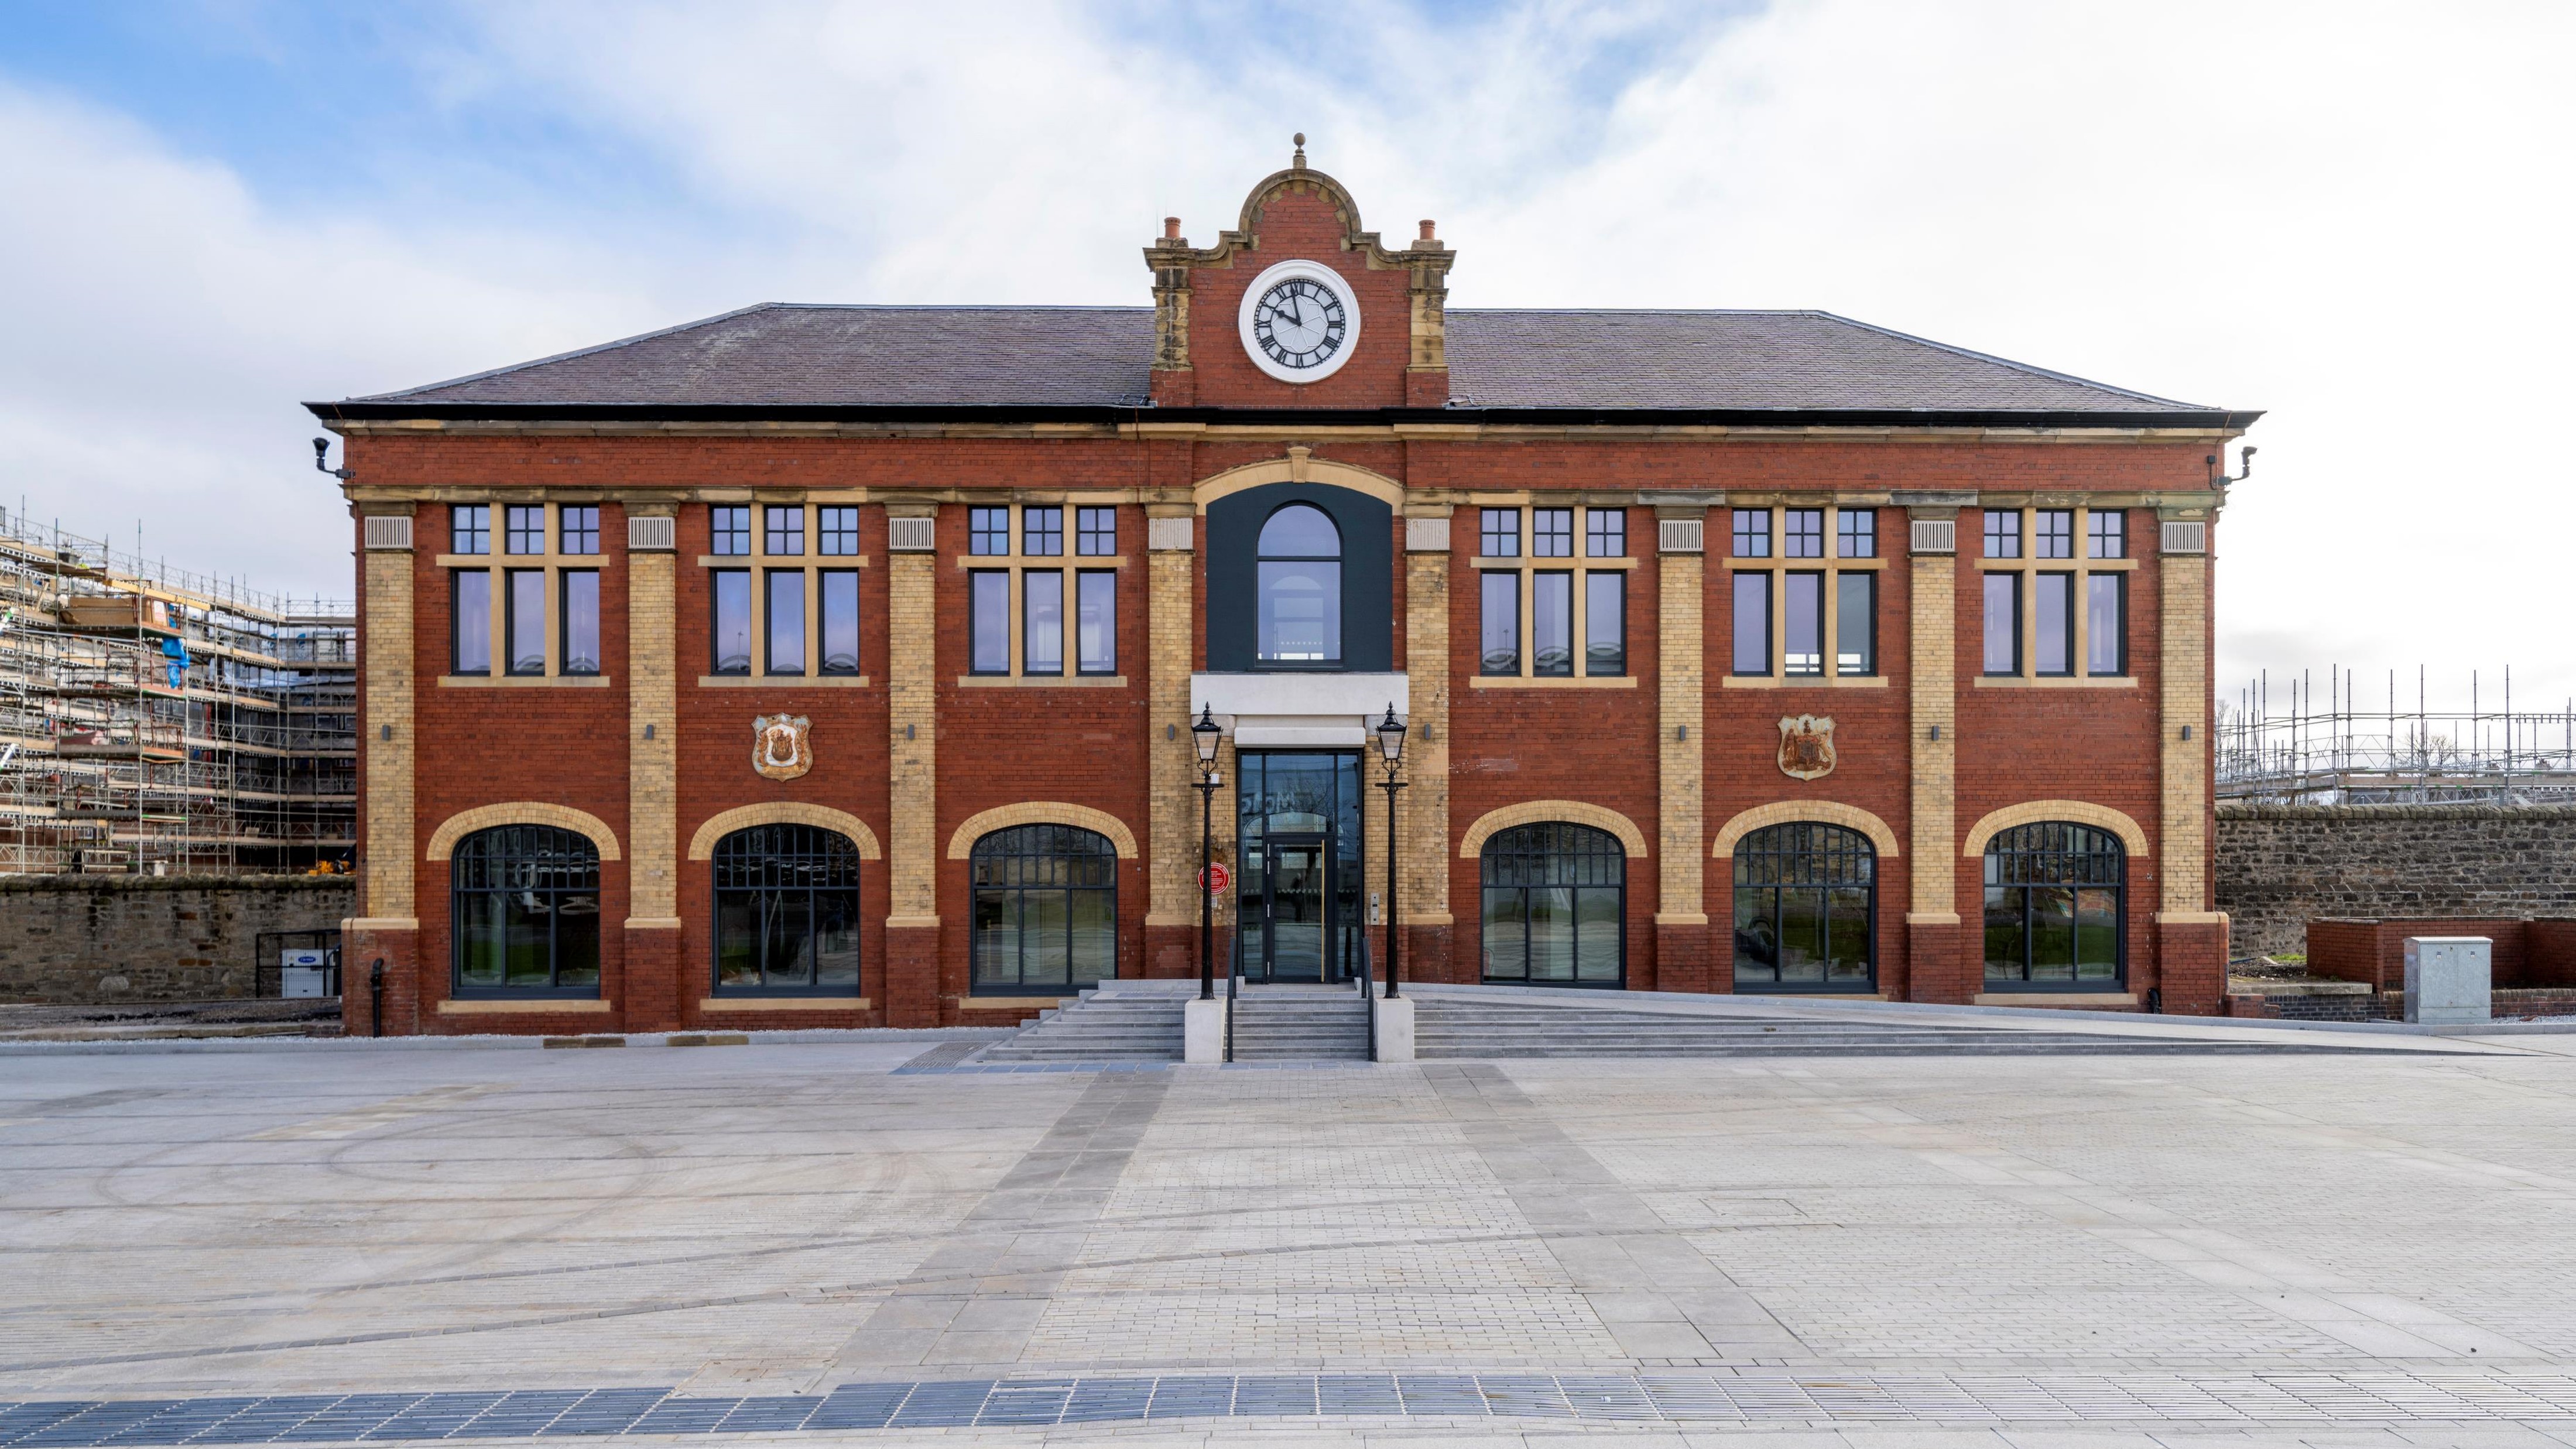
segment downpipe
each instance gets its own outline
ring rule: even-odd
[[[373,963],[370,973],[371,1012],[371,1037],[381,1038],[382,1034],[383,1000],[385,972],[385,960],[379,956]]]

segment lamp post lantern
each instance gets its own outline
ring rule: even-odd
[[[1396,792],[1406,786],[1398,777],[1407,727],[1394,713],[1390,700],[1385,716],[1375,728],[1385,775],[1380,787],[1387,791],[1387,882],[1386,893],[1387,959],[1386,1000],[1398,999],[1398,971],[1400,955],[1398,916]]]
[[[1213,719],[1208,706],[1203,702],[1201,718],[1190,727],[1200,780],[1195,786],[1202,795],[1202,868],[1200,875],[1202,899],[1201,946],[1201,1000],[1213,1000],[1212,920],[1213,916],[1212,799],[1219,785],[1218,754],[1222,730]]]

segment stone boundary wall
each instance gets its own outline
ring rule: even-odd
[[[2231,915],[2231,955],[2239,958],[2304,951],[2309,920],[2576,917],[2576,806],[2495,807],[2394,805],[2292,806],[2229,804],[2217,809],[2216,906]]]
[[[349,877],[165,877],[49,875],[0,877],[0,1002],[78,1005],[139,1001],[192,1001],[250,997],[254,991],[254,937],[261,932],[336,928],[355,908],[354,880]]]

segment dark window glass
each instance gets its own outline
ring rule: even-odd
[[[1533,575],[1532,621],[1533,673],[1540,676],[1571,676],[1574,671],[1573,638],[1573,575],[1565,572],[1541,572]]]
[[[1984,556],[1991,558],[2017,558],[2021,556],[2021,517],[2018,511],[1991,509],[1984,512]]]
[[[711,611],[713,672],[717,674],[750,674],[752,654],[751,621],[751,576],[747,570],[720,570],[712,572],[713,604]]]
[[[849,675],[859,673],[859,575],[854,571],[837,570],[820,573],[820,621],[821,673],[833,675]]]
[[[2020,581],[2017,573],[1997,571],[1983,574],[1983,672],[1992,675],[2012,675],[2020,672]]]
[[[714,506],[710,508],[711,530],[711,553],[720,556],[746,556],[751,553],[750,510],[749,506]]]
[[[2069,510],[2037,510],[2034,516],[2034,558],[2061,559],[2072,557],[2073,531],[2073,512]]]
[[[491,573],[487,570],[457,570],[453,575],[452,642],[452,672],[461,675],[488,675],[491,671]]]
[[[1732,672],[1742,675],[1767,675],[1770,671],[1771,624],[1769,572],[1741,571],[1733,575],[1732,637],[1733,641]]]
[[[1866,570],[1837,573],[1836,671],[1839,676],[1867,676],[1876,674],[1875,633],[1876,574]]]
[[[552,826],[509,825],[470,834],[457,844],[450,859],[455,985],[459,996],[500,995],[518,992],[586,997],[597,996],[600,954],[599,853],[586,837]]]
[[[1489,981],[1617,987],[1624,977],[1624,851],[1616,837],[1599,829],[1566,822],[1543,822],[1501,830],[1486,842],[1481,856],[1483,977]]]
[[[1061,675],[1064,671],[1064,573],[1059,570],[1030,570],[1022,574],[1023,608],[1023,675]]]
[[[1771,515],[1768,509],[1733,509],[1732,555],[1740,558],[1768,558],[1771,554]]]
[[[1077,627],[1078,671],[1085,674],[1107,675],[1116,673],[1116,635],[1115,572],[1104,570],[1089,570],[1078,574]]]
[[[1800,988],[1853,991],[1874,989],[1875,856],[1870,839],[1855,830],[1823,823],[1795,822],[1755,830],[1740,840],[1734,855],[1734,972],[1737,989]]]
[[[562,672],[568,675],[595,675],[601,672],[599,573],[595,570],[565,570],[561,575]]]
[[[2123,979],[2125,851],[2118,838],[2106,830],[2065,822],[2043,822],[2011,828],[1993,837],[1984,856],[1986,982],[2009,987],[2101,988]]]
[[[2116,559],[2125,557],[2125,515],[2118,511],[2095,511],[2088,514],[2088,556],[2097,559]]]
[[[1059,507],[1027,507],[1022,509],[1023,529],[1023,555],[1035,557],[1054,557],[1063,554],[1063,509]]]
[[[768,556],[797,557],[804,555],[805,514],[802,505],[769,506],[764,509],[764,551]]]
[[[1077,510],[1077,550],[1081,556],[1106,557],[1117,553],[1116,525],[1116,509],[1108,507],[1084,507]]]
[[[1480,554],[1486,557],[1518,557],[1520,553],[1520,511],[1515,508],[1486,508],[1481,510],[1480,527]]]
[[[2087,654],[2086,673],[2103,677],[2126,674],[2126,573],[2099,573],[2087,575]]]
[[[459,555],[484,555],[490,552],[490,508],[482,505],[466,506],[451,506],[451,553]]]
[[[546,577],[543,570],[508,570],[506,608],[507,673],[517,675],[543,675],[546,667]]]
[[[1784,575],[1784,617],[1783,674],[1790,676],[1820,676],[1823,672],[1824,640],[1823,597],[1824,575],[1816,572],[1791,572]]]
[[[1585,597],[1586,675],[1613,676],[1625,674],[1624,621],[1624,571],[1605,570],[1585,574]]]
[[[564,506],[559,511],[560,552],[567,555],[595,555],[599,553],[599,508],[595,506]]]
[[[970,554],[977,556],[1004,556],[1009,554],[1009,510],[1004,507],[976,507],[969,510],[970,536]]]
[[[1261,662],[1335,664],[1341,660],[1341,575],[1339,530],[1327,514],[1308,504],[1288,504],[1275,511],[1262,527],[1257,546],[1257,657]]]
[[[1783,515],[1783,556],[1791,558],[1819,558],[1823,556],[1823,509],[1786,509]]]
[[[1520,672],[1519,577],[1515,571],[1489,570],[1481,574],[1480,672],[1489,675],[1516,675]]]
[[[970,857],[972,988],[975,992],[1008,995],[1074,991],[1115,976],[1117,859],[1110,841],[1097,833],[1065,825],[1041,824],[1006,828],[976,842]]]
[[[859,554],[859,511],[857,507],[833,506],[817,508],[817,521],[819,553],[824,556],[849,557]]]
[[[1573,550],[1573,511],[1569,508],[1539,508],[1532,512],[1532,556],[1550,558],[1571,557]]]
[[[970,573],[970,629],[971,643],[970,672],[982,674],[1003,674],[1009,672],[1010,576],[1005,571],[991,570]]]
[[[2074,632],[2073,575],[2066,573],[2040,573],[2034,576],[2035,612],[2034,667],[2038,675],[2068,675],[2074,671]]]
[[[801,570],[771,570],[766,575],[765,624],[765,673],[772,675],[802,675],[805,671],[805,573]]]
[[[816,995],[859,994],[859,850],[846,836],[817,826],[770,823],[729,834],[717,843],[713,857],[715,924],[715,990],[720,994],[767,992]]]
[[[1586,510],[1587,555],[1598,558],[1624,557],[1626,553],[1625,512],[1618,509],[1597,508]]]
[[[545,507],[540,506],[510,506],[505,509],[505,551],[513,555],[537,555],[545,553]]]
[[[1867,509],[1838,510],[1839,556],[1847,558],[1875,558],[1875,512]]]

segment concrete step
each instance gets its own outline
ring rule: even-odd
[[[1183,998],[1175,994],[1123,996],[1094,990],[1083,994],[1076,1002],[1049,1013],[1013,1037],[985,1049],[980,1060],[995,1063],[1093,1061],[1178,1061],[1184,1053]]]

